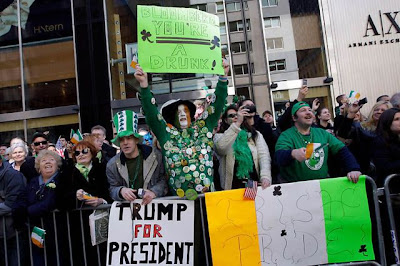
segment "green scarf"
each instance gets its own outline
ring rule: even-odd
[[[88,175],[90,171],[92,168],[92,164],[89,165],[89,167],[87,167],[84,165],[77,163],[76,163],[75,167],[77,168],[84,177],[87,180],[85,181],[89,181],[88,179]]]
[[[249,149],[248,142],[247,131],[242,129],[239,133],[233,145],[234,154],[236,163],[237,163],[237,168],[236,175],[238,179],[242,179],[251,177],[250,176],[250,172],[254,171],[253,170],[253,160],[250,148]]]

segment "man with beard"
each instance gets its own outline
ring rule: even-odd
[[[146,145],[139,144],[141,136],[138,132],[138,118],[137,114],[130,110],[126,110],[117,113],[114,117],[113,121],[117,131],[117,136],[111,141],[121,148],[121,152],[113,157],[107,164],[106,172],[109,184],[110,195],[113,200],[122,200],[133,201],[138,197],[143,198],[143,204],[149,204],[154,198],[164,196],[167,190],[166,181],[164,175],[164,170],[161,153],[156,149]]]
[[[328,177],[328,154],[334,154],[342,163],[347,173],[348,179],[354,183],[358,183],[358,179],[361,174],[360,167],[354,157],[349,151],[345,145],[332,135],[322,129],[311,127],[315,116],[310,106],[304,102],[298,102],[293,107],[291,111],[294,126],[282,133],[277,141],[275,154],[277,162],[280,167],[281,176],[285,181],[292,182],[324,178]]]

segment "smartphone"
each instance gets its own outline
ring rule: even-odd
[[[368,102],[366,97],[364,98],[360,100],[359,99],[358,105],[363,105],[367,103]]]
[[[303,79],[303,83],[302,84],[303,86],[307,86],[308,82],[307,79]]]

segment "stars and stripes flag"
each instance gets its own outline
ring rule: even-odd
[[[249,180],[248,181],[245,190],[244,195],[244,199],[256,200],[255,199],[255,198],[257,194],[257,181]]]

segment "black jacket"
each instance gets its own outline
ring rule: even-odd
[[[400,174],[400,142],[394,143],[387,143],[382,136],[378,136],[375,140],[373,144],[373,160],[376,167],[377,173],[377,183],[378,187],[383,187],[385,178],[391,174]]]
[[[59,180],[59,185],[57,186],[59,189],[57,198],[58,204],[57,204],[60,209],[71,209],[83,207],[83,203],[78,201],[76,198],[76,190],[82,189],[86,192],[94,196],[105,199],[109,203],[113,202],[112,201],[109,194],[109,185],[107,180],[106,171],[106,167],[104,163],[99,163],[97,159],[93,159],[92,164],[92,168],[89,173],[88,178],[88,182],[80,172],[75,166],[68,166],[73,167],[68,170],[71,174],[62,179]]]

